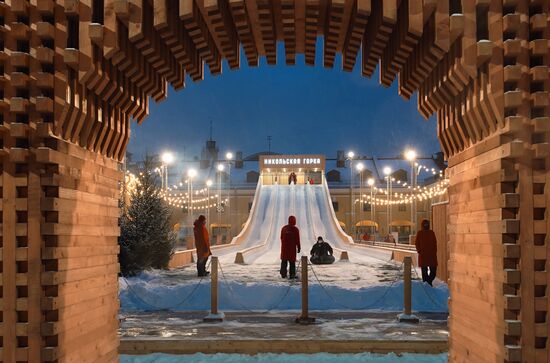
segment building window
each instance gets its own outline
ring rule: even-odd
[[[370,212],[371,210],[371,204],[369,203],[363,203],[363,211],[366,212]]]
[[[339,203],[337,201],[333,201],[332,203],[334,211],[337,212],[338,212],[339,208]]]
[[[259,179],[259,173],[255,171],[249,171],[246,175],[247,184],[248,183],[257,183]]]
[[[327,182],[340,182],[341,180],[341,176],[339,171],[332,169],[334,170],[330,170],[326,175]]]
[[[398,207],[398,211],[401,212],[406,212],[407,210],[406,205],[404,204],[399,204]]]

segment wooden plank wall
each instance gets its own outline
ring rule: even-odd
[[[449,248],[448,223],[447,214],[448,206],[448,202],[433,205],[431,212],[431,225],[437,239],[437,254],[438,262],[437,277],[443,281],[448,282],[448,270]]]
[[[224,58],[231,69],[240,67],[241,44],[249,65],[277,63],[277,42],[285,41],[285,62],[293,65],[304,52],[306,64],[315,65],[316,51],[322,52],[323,66],[331,68],[340,64],[345,71],[357,70],[369,78],[378,66],[381,84],[388,87],[397,79],[399,94],[408,100],[417,92],[418,111],[426,117],[436,114],[438,139],[450,165],[449,239],[450,243],[449,276],[451,292],[451,362],[549,362],[550,269],[548,265],[550,211],[550,75],[550,2],[546,0],[358,0],[354,1],[194,0],[0,0],[0,93],[1,222],[1,334],[0,358],[4,361],[116,361],[116,234],[117,162],[123,159],[130,134],[130,119],[142,122],[148,114],[149,99],[159,101],[167,96],[168,88],[183,89],[186,80],[201,81],[207,71],[214,75],[223,73]],[[324,38],[323,47],[316,47],[318,35]]]
[[[42,220],[41,232],[43,241],[42,252],[42,306],[44,317],[41,329],[44,347],[42,361],[117,362],[118,335],[118,259],[119,212],[118,205],[119,192],[118,183],[122,176],[116,161],[60,140],[54,140],[48,148],[38,148],[35,153],[37,161],[43,164],[45,168],[40,178],[42,190],[41,204]]]

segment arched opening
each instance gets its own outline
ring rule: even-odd
[[[314,64],[318,35],[323,37],[323,67],[333,67],[337,52],[343,54],[343,70],[351,70],[355,63],[367,77],[379,66],[381,83],[387,86],[397,78],[399,93],[407,99],[417,92],[419,112],[426,117],[437,113],[438,136],[449,165],[448,239],[453,247],[450,254],[451,324],[450,361],[543,361],[548,355],[548,246],[546,212],[550,205],[547,197],[550,85],[548,80],[550,27],[547,19],[550,3],[540,0],[458,2],[408,0],[329,2],[307,1],[195,1],[105,0],[103,16],[98,13],[99,1],[14,1],[2,3],[0,63],[3,75],[1,108],[2,160],[2,325],[9,327],[2,335],[2,359],[6,361],[63,361],[85,356],[91,361],[116,361],[117,351],[117,243],[118,183],[124,175],[118,169],[129,139],[131,117],[142,122],[148,113],[149,97],[158,102],[167,95],[168,84],[181,90],[187,76],[200,81],[207,64],[210,71],[219,73],[224,58],[232,69],[239,68],[241,44],[248,63],[254,66],[263,55],[271,65],[277,61],[277,42],[284,42],[286,64],[295,64],[297,53],[304,53],[307,64]],[[88,261],[72,257],[82,252]]]

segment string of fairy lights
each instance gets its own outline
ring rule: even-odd
[[[188,209],[188,206],[191,202],[191,210],[202,210],[218,207],[218,194],[208,195],[208,188],[204,187],[204,188],[193,191],[193,197],[191,201],[189,197],[189,192],[184,192],[178,188],[185,186],[181,182],[180,185],[174,185],[160,191],[160,195],[165,202],[170,206],[182,209]],[[139,177],[132,173],[127,171],[125,179],[126,181],[126,189],[127,195],[131,195],[139,183]],[[220,203],[227,203],[229,199],[225,198],[220,201]]]
[[[409,189],[408,193],[399,192],[391,193],[391,200],[387,198],[388,192],[388,188],[380,188],[373,186],[373,194],[384,194],[386,197],[371,196],[367,194],[362,194],[359,199],[355,199],[355,203],[377,205],[377,206],[386,205],[397,205],[412,204],[414,200],[419,201],[430,200],[446,193],[448,185],[448,179],[444,178],[444,174],[442,170],[438,170],[434,168],[429,168],[425,166],[415,163],[415,167],[418,173],[425,172],[439,177],[439,181],[428,186],[420,187],[413,187],[407,183],[392,177],[391,181],[400,187]],[[412,188],[412,194],[410,191]]]
[[[367,194],[362,194],[359,199],[355,199],[355,203],[368,204],[380,206],[395,205],[412,204],[414,200],[421,201],[430,200],[446,193],[449,183],[448,179],[444,178],[443,171],[417,164],[418,173],[423,171],[439,177],[439,181],[428,186],[418,187],[413,187],[406,182],[392,178],[392,183],[396,183],[399,187],[409,189],[409,192],[399,192],[391,193],[391,199],[388,199],[388,189],[374,186],[364,187],[368,190],[372,187],[373,197]],[[219,194],[208,195],[211,188],[206,187],[193,191],[193,198],[189,198],[189,192],[179,189],[186,186],[183,182],[178,185],[169,186],[160,191],[161,198],[170,206],[182,209],[188,209],[191,203],[191,210],[203,210],[213,208],[217,208],[219,203],[229,203],[227,198],[218,201]],[[139,177],[128,171],[126,175],[126,188],[129,196],[139,183]],[[385,195],[382,197],[378,196],[381,194]]]
[[[374,205],[393,205],[412,204],[414,200],[421,201],[428,200],[443,195],[447,191],[448,183],[449,183],[448,179],[443,179],[438,182],[428,187],[417,187],[413,188],[413,194],[409,194],[400,192],[392,193],[392,199],[388,201],[387,197],[372,197],[364,193],[361,198],[355,200],[356,204],[358,202],[362,204],[367,203]],[[388,192],[387,190],[373,186],[373,193],[378,194],[383,194],[387,196]]]

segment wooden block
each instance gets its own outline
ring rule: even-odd
[[[50,15],[53,14],[54,10],[55,4],[54,0],[37,0],[36,5],[37,10],[42,13]]]
[[[505,320],[505,324],[506,328],[505,333],[509,336],[517,337],[521,336],[521,321],[517,320]]]
[[[516,244],[504,244],[503,247],[505,252],[504,254],[505,258],[520,258],[520,256],[521,246]]]
[[[66,14],[71,15],[78,15],[79,11],[79,5],[80,1],[78,0],[64,0],[64,10]]]
[[[19,113],[24,113],[28,112],[28,108],[30,103],[28,99],[19,97],[12,97],[10,101],[10,112]]]
[[[505,348],[505,357],[508,362],[521,362],[522,357],[521,356],[521,348],[520,346],[512,345],[506,345]]]
[[[104,31],[104,26],[101,24],[94,23],[90,23],[89,26],[89,31],[88,31],[90,38],[92,42],[98,45],[102,45],[103,43]]]
[[[477,42],[477,62],[478,66],[488,61],[492,58],[493,51],[495,47],[494,43],[492,41],[486,40],[481,40]]]
[[[521,282],[521,273],[519,270],[509,269],[504,269],[504,282],[508,284],[520,284]]]
[[[545,81],[549,79],[550,77],[549,67],[542,65],[544,66],[539,66],[531,67],[529,71],[530,71],[531,79],[533,81]]]
[[[65,48],[64,51],[63,56],[63,60],[65,64],[72,68],[78,69],[79,61],[79,56],[80,52],[78,49],[70,48]]]
[[[41,38],[49,39],[53,39],[55,36],[55,29],[54,25],[48,22],[37,22],[36,25],[36,34]]]
[[[130,9],[129,2],[128,0],[113,0],[113,7],[116,14],[116,15],[122,19],[126,19],[129,17],[129,13]]]
[[[514,311],[517,311],[521,309],[521,299],[519,296],[513,295],[504,295],[505,307],[506,309]]]
[[[523,96],[521,91],[509,91],[504,93],[504,106],[507,107],[518,107],[522,104]]]

